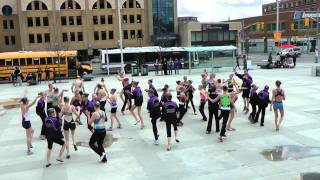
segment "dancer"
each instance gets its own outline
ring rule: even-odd
[[[201,113],[202,117],[202,121],[207,121],[207,118],[204,112],[204,107],[206,103],[207,99],[206,101],[207,94],[203,86],[204,85],[199,85],[198,90],[199,88],[200,94],[200,103],[199,112]]]
[[[101,110],[105,112],[105,107],[107,100],[107,96],[109,96],[109,95],[106,89],[104,89],[104,87],[100,84],[98,84],[97,87],[97,99],[100,103],[100,106]]]
[[[48,111],[48,109],[53,107],[52,104],[53,87],[53,85],[49,83],[48,86],[48,90],[46,91],[45,92],[47,106],[46,110]]]
[[[185,93],[185,89],[182,85],[180,88],[180,95],[178,96],[179,104],[179,110],[178,108],[179,116],[177,121],[177,125],[179,126],[183,126],[183,124],[182,120],[184,116],[187,111],[187,107],[186,103],[187,101],[187,97]]]
[[[145,89],[146,93],[147,92],[150,90],[152,90],[153,91],[155,96],[158,97],[158,93],[156,89],[153,85],[153,80],[151,79],[149,79],[148,82],[149,89]]]
[[[30,155],[34,153],[31,150],[31,148],[33,148],[32,144],[34,131],[31,125],[31,119],[29,110],[36,102],[39,97],[40,96],[37,96],[34,101],[33,100],[30,104],[27,97],[22,98],[21,100],[22,104],[21,108],[22,116],[22,127],[26,130],[27,148],[27,155]]]
[[[157,128],[157,119],[160,118],[161,114],[160,107],[160,103],[158,98],[154,94],[154,92],[151,88],[148,92],[149,99],[148,102],[147,108],[150,114],[151,121],[152,125],[153,132],[155,140],[154,141],[154,145],[158,145],[159,144],[158,141],[159,136]]]
[[[282,83],[280,82],[282,81],[277,80],[275,83],[276,87],[272,92],[272,101],[275,117],[276,132],[277,131],[279,131],[280,127],[282,124],[284,115],[283,100],[285,100],[285,94],[284,90],[280,87]],[[270,106],[270,111],[272,111],[272,109]]]
[[[83,93],[82,91],[78,92],[80,91],[75,91],[74,95],[71,100],[71,104],[78,110],[76,111],[80,111],[80,115],[75,119],[75,123],[76,122],[80,125],[82,125],[82,121],[81,123],[80,117],[82,113],[81,109],[83,108],[82,105],[83,97]]]
[[[256,114],[257,107],[258,103],[258,95],[257,91],[258,87],[254,84],[252,84],[251,87],[250,95],[249,96],[249,100],[250,98],[249,103],[250,103],[252,107],[252,111],[249,116],[249,118],[248,118],[251,123],[254,123],[255,118]]]
[[[76,127],[75,122],[73,119],[73,114],[77,116],[77,119],[80,115],[80,109],[76,109],[73,105],[70,104],[70,100],[68,97],[64,97],[63,102],[64,100],[64,103],[61,109],[61,117],[62,115],[64,122],[63,120],[64,125],[63,125],[65,141],[66,143],[66,147],[67,153],[66,158],[69,159],[70,159],[69,146],[69,130],[71,131],[71,135],[73,146],[75,151],[77,151],[77,148],[75,140],[75,131]]]
[[[107,161],[106,155],[105,152],[103,145],[106,134],[106,124],[105,126],[106,120],[106,116],[105,112],[100,109],[100,103],[96,101],[94,105],[95,111],[92,115],[88,123],[88,125],[94,124],[94,128],[93,133],[90,139],[89,144],[90,148],[99,155],[102,163],[106,163]],[[96,145],[97,143],[97,147]]]
[[[208,85],[207,82],[207,75],[206,74],[202,74],[201,77],[201,84],[204,89],[205,91],[207,86]]]
[[[160,100],[160,104],[162,108],[161,118],[160,121],[164,121],[164,106],[163,108],[164,103],[165,103],[169,100],[167,99],[169,92],[168,88],[164,87],[162,90],[163,92]]]
[[[132,85],[133,84],[129,83],[129,79],[127,78],[126,77],[123,81],[123,89],[125,97],[125,99],[123,105],[121,109],[122,114],[124,115],[124,112],[127,104],[128,104],[128,108],[130,111],[132,104],[131,95],[130,91],[131,92]]]
[[[189,104],[190,101],[194,112],[194,115],[198,115],[196,113],[196,111],[193,100],[194,95],[193,94],[195,90],[195,89],[192,85],[192,81],[190,80],[189,79],[186,86],[187,96],[188,98],[186,104],[187,108]]]
[[[53,108],[55,109],[57,117],[58,115],[60,119],[61,118],[60,114],[61,110],[60,105],[62,102],[63,93],[69,91],[65,89],[63,90],[59,93],[59,89],[55,87],[54,89],[53,87],[53,93],[51,97],[52,107]]]
[[[51,153],[53,145],[53,143],[56,143],[62,146],[59,152],[58,158],[56,159],[57,161],[62,163],[64,162],[62,158],[64,151],[66,146],[64,141],[63,140],[63,136],[61,130],[62,123],[62,119],[58,118],[58,116],[54,108],[50,108],[49,110],[48,108],[48,116],[45,121],[46,125],[46,133],[48,148],[46,162],[46,167],[50,167],[51,165],[50,159],[51,157]]]
[[[72,93],[77,92],[81,92],[79,91],[85,92],[84,85],[84,83],[80,76],[77,76],[76,80],[73,83],[71,87],[71,89]]]
[[[85,93],[84,95],[83,93],[83,97],[82,106],[83,107],[82,111],[85,115],[87,119],[87,127],[92,133],[93,131],[93,127],[92,127],[90,123],[89,125],[89,120],[90,120],[92,116],[95,111],[94,106],[94,104],[92,100],[90,102],[89,98],[89,94]],[[100,107],[100,102],[99,105]]]
[[[170,151],[171,149],[171,125],[173,125],[175,135],[175,139],[177,143],[179,143],[178,136],[177,119],[177,115],[178,107],[176,103],[172,101],[172,96],[170,93],[168,96],[168,103],[167,101],[164,105],[165,113],[165,118],[167,133],[167,140],[168,138],[167,147],[167,151]]]
[[[207,82],[207,84],[209,87],[209,88],[214,85],[216,85],[217,81],[216,78],[216,74],[215,73],[211,73]]]
[[[110,120],[111,118],[110,128],[109,126],[108,131],[112,131],[113,127],[114,120],[116,120],[118,124],[117,128],[120,129],[122,127],[120,122],[116,114],[117,110],[117,100],[116,89],[111,89],[111,91],[109,92],[112,94],[108,97],[108,101],[111,106],[111,115]]]
[[[235,70],[235,75],[243,81],[241,86],[243,91],[242,95],[244,104],[244,108],[243,111],[247,113],[249,112],[249,96],[251,88],[251,85],[253,81],[252,82],[252,77],[248,74],[248,70],[244,70],[244,74],[238,74]]]
[[[121,71],[118,71],[118,75],[116,75],[116,77],[118,80],[118,82],[119,80],[124,88],[125,83],[124,85],[124,81],[125,77],[124,78],[124,73],[120,72]],[[123,88],[120,92],[120,97],[123,102],[125,102],[124,95],[124,91]]]
[[[100,85],[103,89],[107,90],[106,91],[108,95],[108,91],[104,82],[104,78],[101,78],[100,82],[98,82],[98,83],[95,87],[93,92],[96,94],[98,94],[98,89],[99,91],[98,85]]]
[[[209,87],[207,94],[208,104],[209,119],[207,127],[206,134],[210,134],[211,133],[212,125],[213,115],[215,118],[216,132],[220,132],[219,121],[219,106],[218,102],[216,102],[212,101],[218,97],[218,94],[216,90],[216,86],[214,84],[210,86]]]
[[[139,82],[138,81],[134,81],[132,82],[133,90],[131,94],[133,100],[134,98],[134,104],[130,110],[136,121],[135,125],[138,125],[136,124],[141,123],[141,129],[145,128],[144,127],[144,125],[143,118],[141,113],[141,109],[143,102],[143,95],[141,90],[139,86],[138,87]],[[133,111],[137,108],[137,114]],[[139,116],[139,120],[138,118]]]
[[[254,120],[254,123],[257,123],[259,119],[260,112],[262,112],[261,117],[260,126],[264,126],[264,121],[266,108],[268,107],[268,104],[272,104],[271,103],[268,90],[269,90],[269,86],[266,85],[263,90],[259,92],[258,97],[258,110]],[[269,106],[272,107],[272,106],[273,105]]]
[[[45,94],[42,92],[41,92],[37,95],[41,97],[40,98],[37,103],[36,110],[36,114],[41,118],[42,122],[41,132],[40,135],[40,139],[43,140],[45,139],[45,119],[47,116],[45,110]]]
[[[235,90],[230,91],[230,86],[228,86],[228,93],[230,93],[231,101],[230,107],[231,107],[229,118],[226,129],[229,131],[235,131],[236,129],[232,127],[231,128],[231,123],[233,122],[235,115],[235,114],[237,110],[236,111],[236,106],[235,104],[238,98],[238,94],[237,93],[233,93],[233,92],[237,92],[239,91],[236,85],[235,87],[234,85],[235,89]]]

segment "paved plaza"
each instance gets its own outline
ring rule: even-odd
[[[21,118],[20,109],[8,109],[0,118],[0,180],[52,180],[56,179],[63,180],[133,179],[142,180],[146,179],[159,180],[165,179],[246,180],[252,179],[259,180],[299,180],[301,173],[320,172],[320,95],[320,78],[311,76],[311,63],[302,63],[295,69],[288,69],[266,70],[255,69],[250,72],[255,83],[261,88],[266,84],[273,88],[275,80],[281,80],[286,93],[284,125],[279,133],[275,131],[273,112],[266,113],[265,127],[250,124],[245,114],[241,112],[243,105],[241,98],[237,103],[238,112],[233,125],[237,130],[227,133],[228,137],[224,143],[217,142],[218,134],[214,133],[209,135],[205,134],[207,123],[201,121],[200,113],[194,115],[190,109],[184,119],[185,126],[179,128],[180,144],[174,144],[171,151],[166,151],[166,136],[165,123],[159,121],[158,128],[160,135],[160,146],[153,145],[153,137],[151,124],[146,108],[147,96],[144,92],[143,112],[146,128],[142,130],[135,126],[133,117],[128,111],[125,116],[118,114],[123,124],[123,129],[107,132],[113,135],[113,143],[107,150],[108,164],[98,164],[98,157],[92,150],[85,146],[80,146],[77,152],[71,150],[71,159],[62,164],[58,163],[54,160],[58,153],[58,145],[54,145],[52,156],[53,165],[49,168],[44,168],[47,143],[39,139],[41,120],[36,115],[34,106],[31,110],[32,118],[32,125],[35,130],[35,136],[33,146],[34,155],[26,156],[25,132],[21,125]],[[0,102],[22,97],[25,87],[14,87],[10,84],[1,84],[0,89]],[[153,76],[156,88],[161,89],[164,84],[169,84],[171,90],[175,90],[175,81],[183,77],[181,76]],[[76,133],[77,141],[85,143],[90,139],[90,132],[84,126],[77,126]],[[28,87],[28,95],[30,99],[34,99],[38,92],[46,90],[47,84]],[[120,90],[121,86],[114,76],[104,77],[108,88],[115,87]],[[97,78],[90,82],[86,82],[85,87],[87,92],[92,92],[95,85],[101,78]],[[194,81],[195,88],[200,82],[200,72],[195,72],[187,76]],[[147,80],[151,77],[134,77],[135,80],[139,80],[143,90],[147,87]],[[59,89],[70,88],[72,81],[55,84]],[[264,155],[277,146],[281,146],[280,150],[275,151],[278,156]],[[227,78],[230,72],[222,71],[217,73],[218,78]],[[198,107],[199,92],[196,91],[194,100]],[[71,96],[71,91],[65,94]],[[120,98],[118,103],[122,105]],[[108,104],[107,109],[111,109]],[[84,116],[82,121],[85,122]]]

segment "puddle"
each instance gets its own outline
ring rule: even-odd
[[[320,173],[305,173],[301,174],[301,180],[319,180],[320,178]]]
[[[0,103],[0,107],[1,105],[4,109],[9,110],[7,109],[19,108],[21,104],[20,102],[20,98],[13,98],[5,101],[1,101]]]
[[[275,161],[294,160],[301,159],[310,157],[319,156],[320,156],[320,148],[318,147],[309,147],[294,145],[285,145],[281,146],[277,146],[273,149],[267,149],[260,153],[268,160],[271,161]]]
[[[103,148],[109,148],[114,142],[118,142],[118,138],[114,138],[112,134],[107,134],[104,140],[103,146],[105,147]],[[89,140],[87,141],[80,141],[75,144],[78,146],[85,147],[89,147]]]

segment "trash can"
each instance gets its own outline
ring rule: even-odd
[[[132,65],[132,70],[131,73],[132,71],[132,76],[139,76],[139,67],[135,65],[133,67]]]
[[[141,75],[144,76],[148,76],[149,68],[149,66],[147,65],[142,65],[141,71]]]

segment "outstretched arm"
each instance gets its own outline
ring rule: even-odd
[[[29,108],[33,106],[36,102],[37,100],[40,96],[37,96],[27,107]]]

